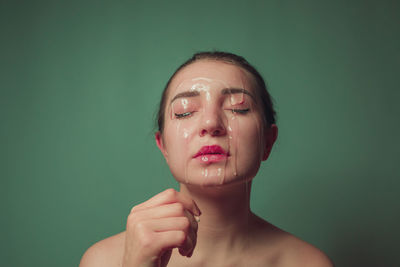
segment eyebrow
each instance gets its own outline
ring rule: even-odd
[[[193,97],[198,96],[201,94],[197,91],[187,91],[179,93],[178,94],[174,96],[172,100],[169,102],[171,103],[175,100],[179,98],[189,97]]]
[[[255,101],[256,101],[255,97],[247,90],[246,90],[242,88],[225,88],[221,90],[221,94],[223,95],[234,94],[238,94],[243,93],[249,95]],[[171,103],[175,100],[179,98],[190,97],[195,97],[200,95],[201,94],[197,91],[187,91],[176,94],[170,102]]]
[[[243,93],[248,95],[252,98],[253,98],[254,101],[256,101],[255,97],[247,90],[242,88],[224,88],[223,90],[222,88],[221,94],[225,95],[228,94],[238,94]]]

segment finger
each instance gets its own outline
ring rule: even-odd
[[[152,207],[159,206],[164,204],[168,204],[176,202],[179,202],[183,204],[186,209],[190,211],[195,215],[200,216],[201,213],[195,202],[192,199],[185,195],[173,189],[168,189],[158,194],[146,201],[132,208],[131,212],[132,212]]]
[[[138,218],[151,219],[155,219],[169,217],[173,217],[188,216],[185,214],[192,214],[189,212],[185,212],[185,209],[182,203],[176,202],[178,203],[167,204],[155,207],[151,207],[146,209],[138,210],[133,211],[135,216]]]
[[[168,231],[155,233],[155,235],[157,239],[158,246],[163,249],[178,248],[182,246],[187,246],[187,236],[185,232],[177,230],[178,231]]]
[[[154,219],[141,222],[147,226],[145,227],[156,233],[161,233],[175,231],[180,231],[185,233],[186,238],[183,244],[179,247],[179,251],[181,255],[186,256],[191,255],[193,251],[197,242],[197,230],[192,227],[188,218],[186,217],[166,217],[168,218]]]
[[[192,254],[197,242],[197,223],[192,214],[186,212],[188,217],[172,217],[153,220],[147,222],[148,227],[156,232],[177,231],[183,231],[186,235],[186,239],[183,245],[179,249],[179,253],[183,256],[188,256]]]
[[[155,232],[177,231],[182,231],[186,234],[190,233],[189,232],[191,227],[190,222],[187,217],[166,217],[168,218],[154,219],[148,220],[143,222],[148,228]]]

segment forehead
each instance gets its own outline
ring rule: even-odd
[[[200,60],[189,65],[179,71],[172,81],[169,87],[169,95],[172,96],[182,83],[200,78],[204,78],[220,82],[220,84],[225,84],[230,87],[243,88],[253,92],[252,85],[253,80],[250,73],[238,66],[218,61],[206,60]]]

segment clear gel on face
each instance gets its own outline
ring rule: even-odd
[[[199,77],[194,79],[184,81],[179,85],[175,91],[177,96],[172,102],[170,108],[170,118],[176,122],[176,142],[185,142],[184,160],[184,182],[190,184],[199,184],[206,186],[225,183],[226,174],[236,176],[240,175],[240,170],[238,170],[239,154],[237,149],[239,144],[240,134],[240,119],[237,115],[244,114],[243,107],[251,104],[246,102],[246,98],[244,94],[245,88],[230,87],[228,83],[222,81]],[[225,158],[217,161],[213,160],[211,154],[203,155],[193,158],[195,153],[205,146],[212,146],[217,145],[223,148],[227,154]],[[218,132],[223,131],[222,136],[209,131],[214,131]],[[255,119],[258,129],[259,129],[258,121]],[[259,143],[261,139],[257,138]]]

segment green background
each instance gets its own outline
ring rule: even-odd
[[[1,1],[0,8],[1,49],[0,68],[0,148],[1,266],[77,266],[84,251],[93,243],[123,230],[130,208],[166,188],[177,186],[153,140],[153,121],[163,86],[178,65],[197,51],[215,49],[230,51],[245,57],[258,68],[267,81],[278,112],[279,138],[268,161],[264,163],[253,184],[252,209],[262,217],[322,249],[339,266],[400,266],[397,253],[400,236],[399,224],[400,218],[399,118],[399,1],[243,1]]]

